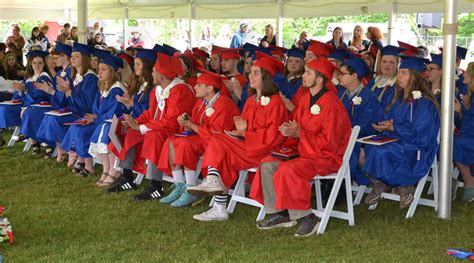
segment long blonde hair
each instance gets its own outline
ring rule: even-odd
[[[111,77],[107,80],[104,81],[100,80],[98,82],[99,91],[101,92],[105,92],[109,90],[119,79],[119,77],[116,70],[111,66],[109,65],[107,65],[108,68],[111,73]]]
[[[364,35],[364,31],[361,25],[356,25],[354,28],[351,43],[351,45],[357,47],[357,46],[362,44],[363,43]],[[356,36],[354,33],[357,28],[359,28],[361,32],[361,34],[360,36]]]
[[[470,108],[471,99],[474,87],[474,62],[470,62],[466,70],[466,73],[470,75],[471,79],[470,83],[467,84],[467,92],[466,101],[464,101],[465,108],[468,109]]]

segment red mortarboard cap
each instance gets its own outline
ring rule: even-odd
[[[331,80],[333,76],[334,70],[338,70],[336,66],[328,60],[325,58],[321,56],[317,57],[319,58],[310,61],[307,65],[307,67],[319,72],[325,76],[326,76],[328,80]]]
[[[269,48],[273,50],[271,52],[273,56],[274,55],[275,55],[279,56],[284,57],[286,53],[289,50],[287,49],[286,48],[273,45],[270,45]]]
[[[324,56],[322,57],[328,58],[330,54],[334,51],[334,47],[332,45],[318,41],[314,40],[310,40],[310,42],[309,46],[307,50],[314,53],[314,54]]]
[[[401,53],[404,54],[408,56],[413,56],[418,55],[418,48],[414,46],[404,42],[400,41],[398,41],[399,47],[407,49]]]
[[[207,60],[210,56],[207,52],[201,49],[194,47],[196,48],[192,48],[192,53],[196,56],[198,56],[202,58],[202,59],[206,59],[207,57]]]
[[[198,69],[201,73],[197,79],[196,83],[201,83],[207,85],[213,86],[215,88],[219,90],[222,95],[228,96],[230,95],[224,82],[226,78],[224,76],[202,69]]]
[[[187,50],[182,54],[189,58],[192,62],[194,67],[197,68],[203,68],[204,66],[201,61],[198,60],[190,50]]]
[[[262,58],[266,58],[267,59],[274,64],[274,66],[275,70],[279,72],[279,73],[283,73],[284,69],[284,64],[280,61],[271,56],[268,55],[259,51],[256,51],[256,55],[257,59],[258,60]],[[274,73],[271,75],[273,76],[276,74]]]
[[[221,60],[222,59],[240,59],[240,55],[239,51],[242,49],[234,48],[227,48],[229,49],[224,49],[220,51]]]
[[[219,55],[221,51],[226,49],[226,48],[214,45],[212,45],[211,54],[211,55],[215,55],[215,54]]]
[[[157,60],[154,66],[155,70],[156,70],[167,77],[167,78],[172,79],[176,77],[179,75],[183,74],[183,70],[182,65],[179,59],[178,58],[169,56],[161,53],[157,53]]]

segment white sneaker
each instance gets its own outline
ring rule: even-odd
[[[224,193],[225,189],[222,185],[220,178],[217,176],[212,175],[208,175],[199,186],[191,186],[187,188],[187,191],[191,194],[198,197],[202,197],[225,194]]]
[[[228,220],[228,214],[227,209],[225,205],[215,205],[207,211],[200,214],[195,215],[192,217],[196,220],[205,222],[214,221],[223,221]]]

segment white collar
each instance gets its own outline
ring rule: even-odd
[[[126,89],[121,82],[117,81],[116,81],[109,90],[101,92],[101,96],[102,98],[106,98],[109,94],[112,89],[117,88],[121,89],[124,93],[127,91]]]
[[[47,78],[50,79],[49,75],[45,72],[44,71],[42,72],[37,76],[33,76],[27,79],[25,82],[31,82],[38,81],[36,80],[43,76],[49,77]]]

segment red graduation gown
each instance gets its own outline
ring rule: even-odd
[[[281,162],[273,178],[276,195],[276,209],[283,209],[308,210],[311,206],[311,179],[316,175],[326,175],[337,172],[341,165],[343,156],[351,133],[351,123],[347,112],[335,93],[331,92],[326,92],[316,103],[320,108],[320,114],[315,115],[310,112],[310,92],[306,92],[301,98],[297,107],[294,113],[294,120],[298,122],[300,126],[300,140],[288,139],[297,142],[297,147],[299,151],[300,157],[287,161]],[[252,185],[250,196],[262,204],[264,203],[260,174],[260,170],[258,170]],[[282,161],[271,157],[267,157],[261,162]]]
[[[246,103],[241,117],[247,121],[247,130],[245,133],[245,140],[241,140],[235,139],[225,134],[215,134],[211,139],[203,158],[203,168],[211,166],[217,169],[220,173],[222,181],[227,188],[230,188],[237,178],[239,170],[248,169],[257,166],[261,159],[268,155],[274,149],[284,141],[284,138],[278,130],[279,126],[284,122],[288,121],[288,113],[279,94],[271,95],[269,104],[264,106],[255,101],[254,97],[250,97]],[[208,172],[204,168],[203,173]]]
[[[222,133],[226,130],[234,130],[235,126],[233,120],[234,116],[238,116],[240,112],[236,105],[228,96],[220,95],[212,107],[214,111],[212,115],[208,117],[205,112],[206,106],[201,99],[197,101],[193,109],[191,117],[191,122],[199,125],[198,130],[198,135],[192,135],[185,137],[174,136],[167,139],[164,144],[158,166],[158,169],[171,176],[171,168],[169,165],[169,148],[168,146],[171,142],[175,150],[175,157],[173,161],[173,166],[178,164],[190,169],[195,170],[200,157],[203,155],[212,136],[216,133]]]
[[[158,167],[158,165],[162,148],[165,141],[168,137],[173,135],[178,132],[180,127],[177,120],[178,116],[185,112],[190,113],[196,100],[194,92],[190,86],[184,83],[178,83],[170,91],[169,97],[165,99],[165,105],[162,112],[158,107],[157,99],[150,100],[150,109],[143,113],[137,120],[140,125],[143,124],[150,129],[144,136],[143,142],[144,146],[141,152],[141,157],[148,160]],[[152,92],[151,97],[155,98]],[[154,117],[156,111],[156,120]]]

